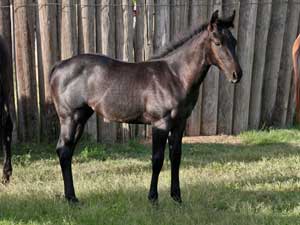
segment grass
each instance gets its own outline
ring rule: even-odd
[[[102,145],[91,143],[82,143],[76,150],[76,154],[73,161],[73,170],[77,195],[81,202],[76,205],[70,205],[62,198],[63,184],[57,157],[54,150],[55,145],[30,144],[14,146],[14,169],[12,181],[8,186],[0,186],[0,224],[113,224],[135,224],[139,225],[148,224],[164,224],[247,225],[265,224],[276,225],[287,225],[300,224],[300,130],[295,128],[287,130],[274,130],[258,132],[247,132],[240,135],[241,144],[185,144],[183,148],[183,156],[180,174],[183,199],[184,203],[180,205],[173,202],[169,196],[170,180],[170,162],[166,158],[159,182],[159,202],[158,206],[153,206],[148,202],[147,197],[151,173],[150,161],[151,155],[150,146],[132,142],[126,144]]]

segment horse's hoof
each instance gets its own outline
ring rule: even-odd
[[[4,174],[2,180],[2,184],[5,185],[9,184],[10,180],[10,175]]]
[[[73,204],[74,203],[79,203],[79,201],[75,196],[67,197],[66,195],[65,199],[66,198],[68,202]]]
[[[180,204],[182,203],[182,200],[180,196],[176,195],[171,195],[172,199],[176,202]]]
[[[158,194],[156,193],[157,194],[153,194],[149,193],[148,198],[148,199],[153,205],[157,205],[158,201]]]

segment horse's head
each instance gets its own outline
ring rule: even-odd
[[[239,82],[242,76],[242,70],[238,61],[236,54],[236,45],[237,41],[236,40],[229,29],[233,27],[234,25],[235,12],[234,10],[233,15],[228,18],[223,19],[219,19],[218,15],[218,11],[215,11],[212,16],[210,21],[207,27],[208,31],[208,38],[209,46],[210,50],[208,56],[210,63],[218,67],[233,84]]]

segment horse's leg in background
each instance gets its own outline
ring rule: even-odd
[[[3,115],[1,115],[5,117],[5,122],[4,129],[2,132],[3,136],[2,137],[3,148],[4,156],[3,178],[3,183],[8,183],[11,175],[12,175],[11,153],[11,143],[12,137],[13,125],[9,112],[5,112],[5,114]]]
[[[158,194],[157,189],[158,179],[161,169],[163,165],[164,158],[164,154],[166,142],[168,135],[169,132],[166,130],[161,130],[154,127],[152,129],[152,176],[149,194],[148,199],[153,202],[155,202],[158,198]]]
[[[86,109],[80,109],[75,112],[72,116],[65,117],[60,119],[60,123],[61,129],[60,135],[56,150],[59,157],[64,183],[65,198],[69,201],[73,202],[77,202],[78,200],[76,197],[73,183],[72,170],[71,166],[73,153],[76,145],[80,138],[83,132],[85,123],[92,114],[94,112],[90,108]]]
[[[181,158],[182,146],[182,139],[185,126],[185,120],[184,122],[176,124],[176,128],[175,126],[171,131],[169,138],[168,136],[169,150],[169,154],[171,165],[171,196],[174,200],[178,202],[182,202],[181,197],[180,187],[179,176],[179,170]]]

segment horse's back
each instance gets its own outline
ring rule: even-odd
[[[177,96],[181,89],[178,79],[169,70],[168,66],[162,61],[155,61],[136,63],[121,62],[102,55],[83,54],[66,60],[57,65],[52,74],[50,79],[52,91],[52,95],[57,105],[70,111],[86,106],[89,107],[108,120],[124,122],[134,122],[149,123],[148,119],[145,119],[145,112],[148,118],[153,119],[162,117],[168,111],[178,104],[178,100]]]

